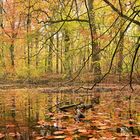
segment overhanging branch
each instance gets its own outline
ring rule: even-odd
[[[140,22],[139,21],[129,17],[130,16],[125,15],[116,8],[112,3],[107,0],[103,0],[106,4],[110,6],[118,15],[125,19],[126,19],[131,22],[139,26],[140,26]],[[140,10],[135,12],[137,13],[137,16],[138,14],[140,11]]]

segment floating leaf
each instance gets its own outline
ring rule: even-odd
[[[5,135],[1,133],[0,134],[0,139],[5,137]]]
[[[8,128],[12,128],[16,126],[13,124],[7,124],[6,127]]]
[[[97,139],[93,137],[93,138],[88,139],[90,140],[97,140]]]
[[[69,137],[67,137],[63,140],[73,140],[73,139],[70,135]]]
[[[82,133],[86,133],[88,131],[85,129],[79,129],[78,132]]]
[[[67,137],[64,135],[60,136],[54,136],[54,139],[63,139]]]
[[[54,138],[54,136],[46,136],[45,138],[49,140],[55,139]]]
[[[60,135],[64,134],[64,131],[55,131],[54,134],[56,135]]]
[[[16,136],[16,134],[11,132],[10,134],[9,132],[9,136],[14,137]]]
[[[36,123],[42,126],[45,126],[49,124],[45,121],[43,120],[41,120]]]
[[[43,137],[38,136],[37,138],[36,136],[36,140],[43,140],[45,138]]]

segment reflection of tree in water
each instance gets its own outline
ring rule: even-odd
[[[51,93],[47,95],[47,108],[46,106],[47,110],[49,108],[51,109],[48,111],[52,112],[53,111],[52,108],[53,103],[54,105],[53,101],[53,97]]]
[[[39,97],[40,96],[36,95],[35,100],[35,117],[37,119],[35,119],[37,123],[39,120]]]

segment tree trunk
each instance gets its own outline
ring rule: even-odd
[[[53,62],[52,64],[53,59],[52,61],[52,56],[53,42],[53,38],[54,37],[50,38],[50,42],[48,56],[48,70],[47,68],[48,72],[52,72],[53,70],[53,64],[52,66]]]
[[[36,36],[35,41],[36,42],[35,45],[36,56],[35,61],[36,69],[38,69],[39,62],[38,49],[38,36]]]
[[[31,15],[30,10],[31,6],[30,8],[31,3],[30,5],[30,0],[28,0],[28,7],[27,20],[27,30],[26,28],[27,36],[27,59],[28,73],[28,78],[30,78],[30,42],[29,37],[30,39],[29,35],[31,27]]]
[[[56,38],[57,36],[56,49],[56,73],[59,73],[59,33],[57,33],[57,34]]]
[[[63,72],[63,60],[62,62],[63,54],[63,38],[61,41],[61,46],[60,44],[61,50],[60,51],[61,63],[61,75]]]
[[[119,75],[119,80],[120,82],[122,73],[123,69],[123,66],[122,68],[123,64],[123,54],[124,40],[124,35],[121,39],[120,45],[119,48],[118,52],[119,50],[118,54],[118,58],[117,56],[118,61],[118,65],[117,72]],[[120,38],[122,35],[122,31],[120,31]]]
[[[45,74],[47,71],[47,66],[48,54],[48,48],[46,44],[45,45],[45,57],[44,61],[45,69]]]
[[[11,60],[10,58],[11,62],[11,66],[14,67],[15,63],[14,60],[15,62],[14,55],[14,44],[13,42],[10,46],[10,56]]]
[[[96,53],[98,53],[100,49],[98,44],[96,40],[95,42],[95,38],[97,34],[96,31],[95,19],[94,8],[93,6],[94,0],[88,0],[88,7],[87,11],[88,9],[89,21],[90,27],[91,37],[92,53],[92,59],[91,66],[91,70],[94,74],[95,78],[94,77],[94,82],[98,82],[100,80],[101,76],[101,69],[100,62],[100,58],[99,54]]]
[[[9,47],[10,53],[10,57],[12,69],[14,69],[15,63],[14,51],[16,50],[14,50],[15,48],[14,44],[15,45],[16,34],[14,33],[16,29],[14,28],[16,28],[15,25],[16,19],[15,14],[15,10],[16,6],[15,5],[15,1],[13,1],[13,12],[11,24],[12,33],[11,34],[11,39],[10,37],[11,41],[10,48]]]
[[[1,55],[1,61],[3,69],[5,66],[4,51],[4,47],[3,49],[4,42],[2,41],[0,45],[1,45],[1,53],[0,57]],[[3,12],[3,0],[1,0],[0,3],[0,15],[1,13],[0,24],[1,28],[3,28],[3,14],[2,16]],[[2,37],[3,35],[3,31],[1,31]]]
[[[70,79],[69,78],[71,77],[71,73],[70,62],[70,56],[69,52],[70,42],[70,38],[67,30],[65,28],[64,30],[64,36],[65,50],[65,70],[66,78]]]
[[[1,51],[1,58],[2,66],[4,69],[6,65],[5,64],[5,58],[4,53],[3,44],[2,42]]]

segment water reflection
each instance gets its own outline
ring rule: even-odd
[[[47,135],[51,135],[54,131],[58,129],[57,126],[57,119],[55,122],[52,126],[47,126],[47,124],[44,128],[36,127],[36,125],[39,120],[43,120],[48,119],[47,114],[50,112],[58,112],[58,104],[61,105],[68,103],[67,101],[71,101],[69,103],[75,102],[73,96],[68,96],[68,94],[57,93],[57,94],[50,93],[48,94],[39,93],[35,90],[8,90],[6,91],[1,91],[0,96],[0,134],[4,134],[4,138],[4,139],[8,140],[10,139],[25,140],[29,140],[34,138],[32,137],[36,134],[36,130],[41,136]],[[46,133],[46,127],[48,131]],[[3,136],[0,135],[1,139]],[[66,102],[63,101],[65,100]]]
[[[34,90],[35,89],[28,90],[30,89],[26,89],[22,90],[13,90],[1,91],[0,94],[0,139],[11,140],[15,139],[18,140],[34,140],[37,136],[41,137],[54,135],[53,134],[54,132],[62,129],[66,129],[63,126],[59,115],[56,119],[51,112],[55,112],[57,114],[59,111],[58,106],[62,105],[61,106],[80,102],[81,100],[85,103],[89,103],[91,99],[91,96],[85,96],[85,94],[81,95],[76,95],[73,93],[66,94],[62,93],[52,94],[54,93],[39,93],[36,89]],[[114,102],[110,102],[106,103],[109,97],[114,95],[106,95],[106,94],[102,96],[102,107],[95,111],[98,113],[97,111],[105,113],[105,110],[107,115],[103,117],[114,119],[113,117],[118,115],[118,118],[119,116],[121,120],[123,115],[123,119],[129,119],[129,110],[130,110],[129,105],[129,100],[128,103],[128,110],[122,111],[116,113],[114,108],[118,108],[117,104],[119,100],[115,98]],[[138,105],[133,102],[133,106],[135,106],[135,110],[133,109],[135,112],[135,114],[139,114],[139,113],[138,109],[137,111]],[[120,107],[122,105],[121,100],[119,103]],[[121,131],[124,127],[117,129]],[[106,106],[108,109],[108,113],[105,109]],[[84,140],[89,139],[84,136]],[[48,123],[47,125],[45,120],[47,119]],[[134,132],[134,127],[133,129],[131,125],[131,128]],[[51,115],[51,121],[49,121],[50,117]],[[137,135],[139,135],[139,131],[138,130]],[[62,136],[60,139],[64,139]],[[127,108],[127,103],[126,105],[126,110]],[[83,136],[79,138],[82,139]],[[105,104],[108,104],[104,106],[103,105]],[[92,127],[95,128],[95,126]]]

